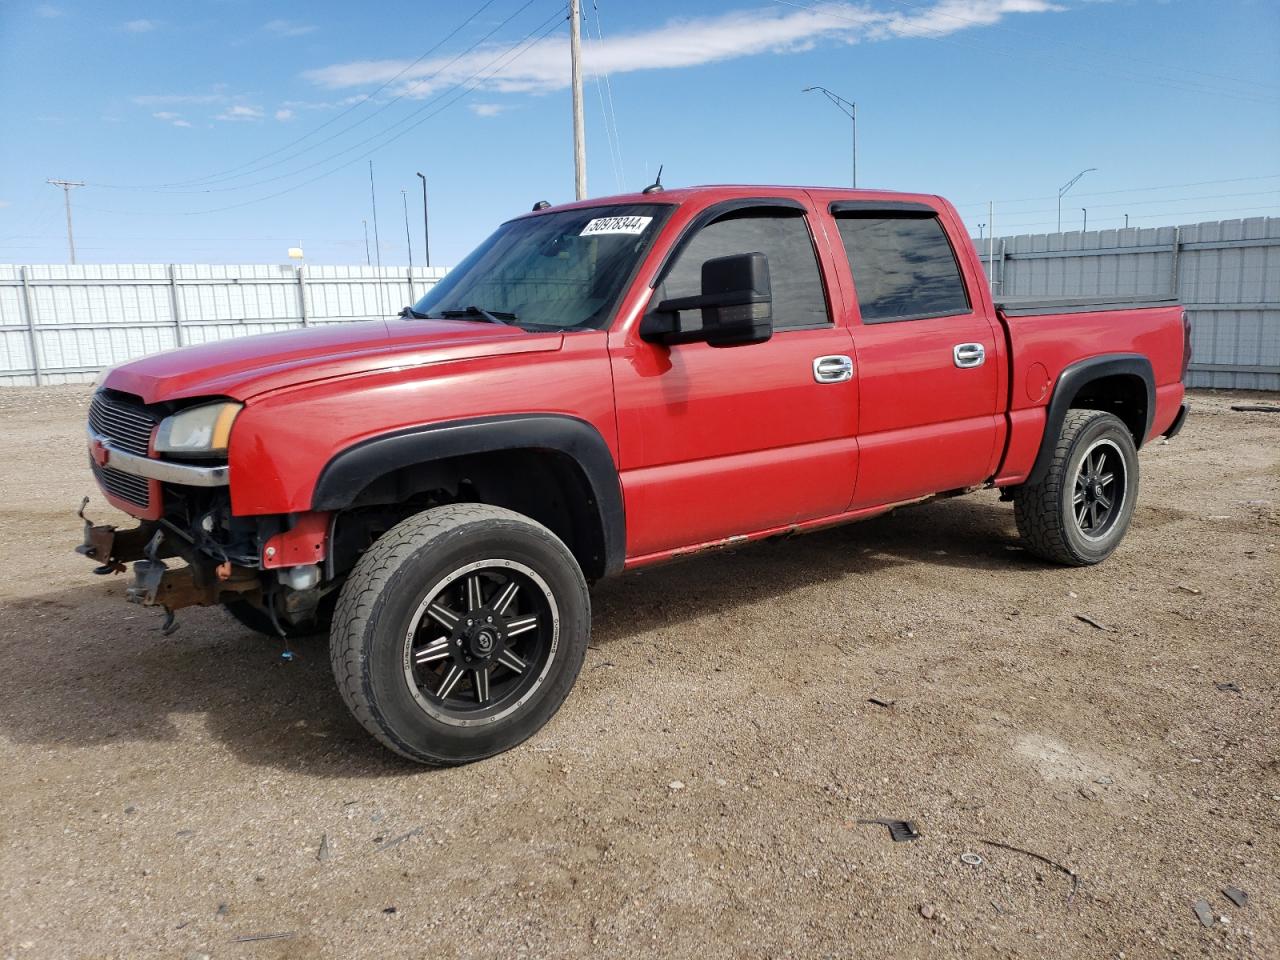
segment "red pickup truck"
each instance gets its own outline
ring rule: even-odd
[[[563,703],[583,661],[590,628],[589,583],[624,570],[716,548],[868,517],[927,498],[995,486],[1012,502],[1027,549],[1058,564],[1097,564],[1115,549],[1134,513],[1142,443],[1180,430],[1191,335],[1184,312],[1175,304],[993,303],[978,255],[952,205],[936,196],[836,189],[724,186],[663,190],[655,185],[642,193],[535,209],[506,223],[399,318],[299,330],[181,349],[117,366],[103,377],[88,414],[91,465],[105,499],[142,522],[130,531],[87,522],[81,548],[107,574],[134,562],[130,599],[172,611],[191,604],[220,604],[246,625],[282,639],[328,629],[336,682],[353,715],[388,748],[416,761],[444,766],[510,749],[542,726]]]

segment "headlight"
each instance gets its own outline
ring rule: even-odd
[[[155,449],[157,453],[189,457],[213,457],[226,455],[231,427],[243,405],[232,402],[218,402],[188,409],[167,418],[161,422],[155,440]]]

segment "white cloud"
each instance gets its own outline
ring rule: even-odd
[[[137,33],[143,33],[155,30],[158,26],[158,22],[148,19],[137,19],[123,23],[123,29],[128,32]]]
[[[163,122],[169,123],[176,127],[192,127],[191,123],[183,118],[181,114],[170,111],[158,111],[152,113],[152,117]]]
[[[193,125],[188,121],[184,119],[177,119],[172,122],[172,126],[183,128],[189,128]]]
[[[12,201],[4,200],[0,199],[0,209],[8,207],[12,205]]]
[[[50,4],[39,4],[34,11],[36,16],[47,19],[53,19],[63,16],[64,12],[60,9]]]
[[[274,116],[277,121],[285,122],[294,119],[295,115],[293,109],[284,108],[276,109]]]
[[[261,120],[264,115],[263,108],[244,104],[233,104],[222,113],[216,116],[215,119],[227,121],[250,120]]]
[[[507,108],[503,105],[491,103],[474,103],[469,105],[469,109],[478,116],[483,117],[491,117],[496,116],[501,113]]]
[[[133,96],[132,102],[140,106],[159,106],[177,104],[208,104],[225,102],[228,98],[224,93],[211,93],[209,94],[166,94]]]
[[[906,37],[941,36],[977,26],[993,25],[1009,14],[1040,13],[1064,9],[1049,0],[940,0],[932,5],[911,9],[883,9],[843,2],[821,3],[805,8],[782,6],[733,11],[714,16],[671,20],[655,28],[629,34],[619,34],[586,46],[582,54],[585,75],[690,67],[767,53],[792,53],[810,49],[820,42],[849,44]],[[481,88],[503,93],[552,91],[569,86],[567,38],[557,37],[539,41],[502,65],[488,66],[512,47],[489,44],[451,63],[451,57],[434,58],[412,66],[398,82],[398,91],[420,98],[481,73]],[[386,83],[410,65],[406,60],[368,60],[340,63],[304,72],[303,77],[323,88],[338,89]]]
[[[281,19],[276,19],[264,24],[263,29],[268,32],[287,37],[295,37],[304,35],[315,31],[318,28],[314,25]]]

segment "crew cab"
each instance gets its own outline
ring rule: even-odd
[[[132,530],[86,522],[82,551],[105,573],[134,567],[129,599],[173,612],[191,604],[221,605],[249,627],[284,640],[327,631],[337,687],[356,718],[387,747],[418,762],[445,766],[489,756],[525,740],[559,709],[581,668],[590,630],[589,583],[639,566],[872,516],[932,497],[997,486],[1012,503],[1027,549],[1051,562],[1080,565],[1103,561],[1124,537],[1138,496],[1139,447],[1181,429],[1191,333],[1184,313],[1175,303],[993,302],[980,260],[954,208],[939,196],[823,188],[724,186],[663,190],[655,185],[642,193],[536,208],[507,222],[399,317],[216,342],[146,357],[107,371],[92,399],[88,428],[91,466],[105,500],[141,522]]]

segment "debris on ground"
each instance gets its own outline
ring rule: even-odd
[[[1085,623],[1099,630],[1107,632],[1115,632],[1115,628],[1110,627],[1105,625],[1093,618],[1087,615],[1078,613],[1074,615],[1075,619]]]
[[[1196,901],[1193,906],[1193,909],[1200,922],[1204,927],[1209,928],[1213,926],[1215,919],[1213,912],[1207,901],[1202,899]]]
[[[984,862],[983,858],[978,854],[970,852],[960,853],[959,859],[963,863],[970,866],[981,866]]]
[[[274,933],[247,935],[241,937],[233,938],[228,942],[235,943],[240,943],[271,940],[291,939],[295,936],[295,932],[283,932],[279,933]]]
[[[1099,799],[1099,792],[1095,789],[1089,786],[1081,786],[1077,791],[1080,796],[1084,799],[1093,801]]]
[[[1203,591],[1200,589],[1183,584],[1179,584],[1174,587],[1174,590],[1182,592],[1187,594],[1196,596],[1201,595]]]
[[[1222,888],[1222,893],[1233,903],[1238,907],[1245,907],[1248,902],[1248,895],[1245,891],[1233,886],[1227,886]]]
[[[1241,405],[1232,405],[1230,410],[1240,412],[1252,412],[1275,413],[1280,413],[1280,406],[1243,404]]]
[[[680,791],[685,789],[685,784],[679,780],[673,780],[667,785],[672,792]]]
[[[376,852],[381,852],[399,845],[407,840],[424,832],[424,827],[417,827],[407,832],[387,840],[381,844]]]
[[[215,919],[222,919],[226,917],[229,911],[228,904],[224,903],[219,903],[215,912]]]
[[[1060,871],[1071,879],[1071,890],[1067,897],[1067,904],[1071,903],[1079,884],[1078,874],[1073,870],[1041,854],[1001,842],[982,839],[980,842],[993,847],[1025,855],[1033,858]]]
[[[1219,691],[1228,692],[1242,693],[1242,690],[1237,683],[1233,681],[1221,682],[1215,683],[1215,686]]]
[[[326,862],[330,860],[332,856],[332,851],[327,838],[327,833],[322,833],[321,838],[317,852],[316,859],[320,862]]]
[[[868,702],[874,705],[887,708],[894,706],[897,700],[887,700],[872,696],[868,698]]]
[[[887,818],[858,819],[858,824],[876,824],[886,826],[894,842],[902,842],[915,840],[919,838],[920,834],[914,821],[902,820]]]
[[[919,908],[920,915],[925,919],[930,920],[934,919],[936,912],[935,908],[931,905],[927,904],[922,904]]]
[[[389,915],[397,913],[397,906],[388,906],[383,909],[382,912]]]

